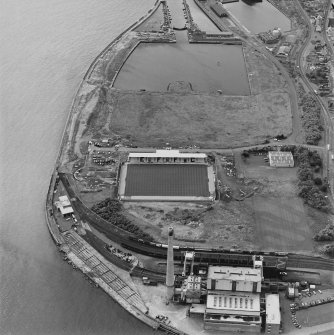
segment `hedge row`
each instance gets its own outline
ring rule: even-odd
[[[314,171],[320,170],[322,166],[322,161],[320,156],[317,151],[310,151],[309,149],[302,147],[298,147],[295,151],[298,167],[297,175],[298,177],[298,195],[303,198],[305,202],[312,207],[325,211],[329,211],[329,204],[324,192],[328,191],[327,190],[327,186],[323,184],[321,178],[314,178]]]
[[[150,235],[146,233],[141,229],[133,223],[122,213],[123,207],[121,203],[116,199],[112,199],[108,198],[95,205],[90,209],[102,218],[107,221],[118,227],[135,235],[146,240],[152,241],[154,239]]]
[[[323,129],[321,122],[321,108],[318,102],[313,97],[311,94],[306,94],[301,98],[302,114],[301,118],[302,120],[302,124],[304,128],[305,134],[305,139],[307,144],[316,145],[318,144],[321,138],[321,133]]]

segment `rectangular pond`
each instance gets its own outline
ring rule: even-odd
[[[228,10],[228,12],[252,33],[258,34],[256,33],[264,32],[277,27],[284,31],[289,31],[291,28],[291,22],[286,16],[270,3],[266,0],[264,0],[261,2],[257,2],[250,0],[240,0],[239,2],[224,4],[224,8]]]
[[[144,89],[148,91],[166,91],[169,84],[179,81],[190,83],[193,91],[202,92],[215,92],[219,90],[228,95],[250,95],[247,71],[245,65],[242,47],[241,45],[200,44],[190,44],[186,43],[166,44],[149,44],[141,43],[130,56],[124,65],[115,81],[114,86],[119,89],[132,90],[137,90]]]

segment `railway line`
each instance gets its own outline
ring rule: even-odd
[[[249,250],[214,248],[201,248],[182,246],[174,246],[174,257],[175,261],[183,261],[185,251],[195,251],[195,262],[199,264],[211,264],[235,266],[252,266],[253,262],[253,255],[262,255],[264,258],[264,268],[271,269],[283,270],[287,267],[306,268],[324,270],[334,270],[334,260],[318,257],[293,254],[285,252],[266,252]],[[112,225],[99,217],[88,208],[85,205],[77,196],[71,186],[65,174],[58,174],[71,198],[77,198],[73,202],[73,206],[81,218],[89,222],[102,233],[106,234],[108,238],[118,243],[127,250],[155,258],[163,259],[167,259],[167,245],[161,243],[145,241],[137,238],[127,232]],[[145,273],[151,276],[156,276],[156,280],[162,280],[161,273],[155,272],[145,269],[136,268],[131,272],[135,275]],[[129,270],[129,264],[123,264],[121,260],[114,257],[112,261],[116,265],[126,270]],[[101,227],[107,224],[110,230],[106,232]],[[99,252],[106,253],[105,249]]]
[[[310,256],[294,254],[289,254],[288,256],[287,267],[304,268],[314,269],[321,270],[327,270],[334,271],[334,260],[332,259],[326,259],[326,258]]]

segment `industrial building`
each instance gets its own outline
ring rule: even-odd
[[[214,266],[210,265],[205,269],[195,269],[195,251],[185,251],[182,275],[174,275],[174,250],[173,239],[174,235],[173,228],[168,229],[168,245],[166,277],[166,303],[175,302],[173,303],[189,304],[187,315],[191,317],[203,317],[204,329],[215,331],[225,331],[229,333],[260,334],[262,329],[268,334],[279,334],[281,320],[278,294],[264,294],[261,289],[264,282],[263,271],[264,257],[260,255],[253,255],[252,267]]]
[[[259,333],[261,328],[260,305],[260,297],[262,277],[262,267],[254,268],[249,268],[217,266],[209,266],[207,282],[207,299],[204,317],[204,328],[210,330],[232,331],[250,333]]]
[[[273,335],[278,335],[280,330],[280,326],[281,320],[280,312],[279,295],[277,294],[266,294],[265,299],[266,297],[266,320],[265,333]]]
[[[213,201],[215,197],[215,176],[213,168],[208,162],[207,155],[203,153],[180,153],[179,150],[157,150],[156,152],[136,153],[130,153],[127,162],[121,167],[119,177],[119,190],[118,188],[119,199],[125,201]]]
[[[275,151],[269,151],[268,154],[270,166],[275,167],[294,167],[294,161],[293,156],[291,152]]]

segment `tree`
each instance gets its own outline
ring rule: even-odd
[[[317,178],[313,178],[315,179],[313,180],[315,184],[319,186],[322,185],[322,179],[319,177],[315,177]]]

